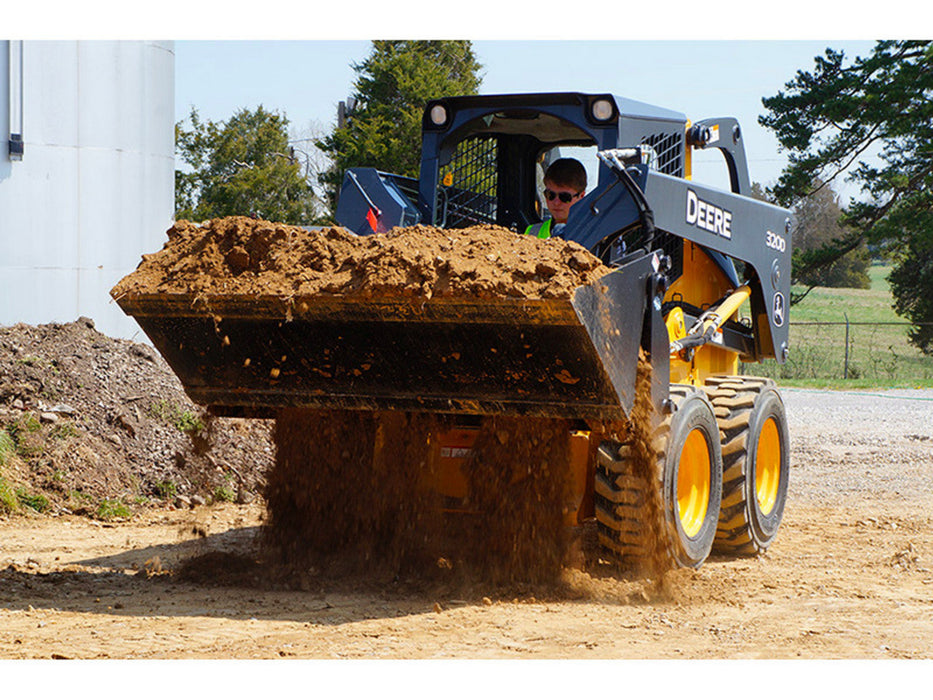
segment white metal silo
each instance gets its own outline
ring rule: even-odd
[[[142,253],[160,249],[174,214],[174,47],[172,42],[143,41],[0,41],[0,313],[0,325],[72,321],[81,315],[93,318],[99,330],[115,337],[132,337],[139,329],[110,299],[109,290],[116,281],[136,267]]]

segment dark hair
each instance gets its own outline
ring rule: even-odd
[[[571,158],[560,158],[550,164],[543,178],[553,184],[565,187],[572,187],[578,191],[582,191],[586,189],[587,183],[587,177],[585,168],[578,160]]]

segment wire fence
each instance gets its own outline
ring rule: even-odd
[[[790,353],[787,362],[781,365],[773,361],[743,366],[743,370],[750,374],[761,374],[779,379],[862,380],[883,383],[927,382],[933,379],[933,356],[925,355],[908,341],[908,329],[918,325],[933,325],[901,322],[851,320],[844,313],[845,321],[811,321],[791,322],[789,330]]]

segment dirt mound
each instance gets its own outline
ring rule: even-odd
[[[319,294],[376,296],[385,295],[428,297],[446,296],[553,298],[568,296],[575,287],[592,283],[610,271],[598,259],[576,243],[555,239],[545,242],[492,225],[446,230],[420,225],[362,237],[341,228],[308,231],[299,227],[243,217],[229,217],[198,224],[180,220],[168,232],[169,239],[161,251],[144,256],[137,270],[119,282],[110,293],[115,297],[138,293],[301,296]]]
[[[142,505],[183,505],[214,500],[250,499],[261,489],[265,472],[272,463],[271,426],[267,422],[209,418],[185,396],[180,383],[156,351],[148,345],[110,338],[97,331],[89,318],[70,323],[33,326],[20,324],[0,330],[0,512],[28,508],[55,513],[84,513],[106,518],[124,517]]]

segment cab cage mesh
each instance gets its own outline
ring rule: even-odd
[[[449,163],[441,168],[439,174],[440,185],[435,224],[443,228],[463,228],[479,224],[496,224],[497,204],[497,183],[498,140],[493,136],[473,136],[459,143]]]
[[[661,173],[677,177],[684,177],[684,161],[683,156],[685,147],[683,133],[657,133],[646,136],[642,139],[642,143],[652,148],[657,157],[657,163],[654,164]]]

